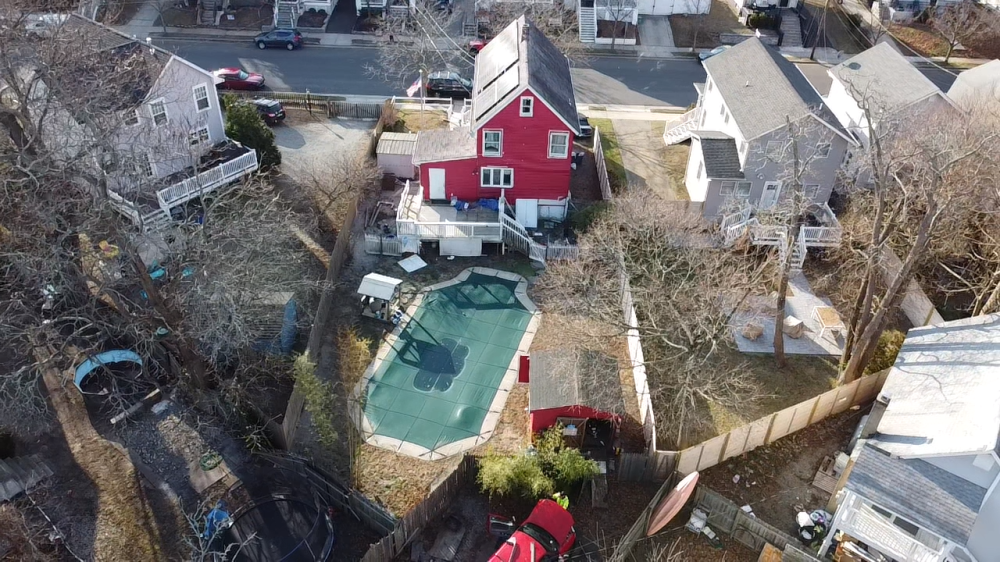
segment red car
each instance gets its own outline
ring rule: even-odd
[[[470,41],[469,44],[469,51],[472,56],[476,56],[490,41],[487,39],[478,38]]]
[[[574,545],[576,537],[573,516],[552,499],[542,499],[535,507],[530,515],[490,558],[488,562],[556,562],[559,557],[568,553]]]
[[[260,74],[248,72],[240,68],[223,68],[212,72],[216,79],[216,85],[218,89],[237,90],[261,90],[264,86],[264,77]]]

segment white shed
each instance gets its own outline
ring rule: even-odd
[[[417,177],[416,169],[413,163],[413,156],[417,135],[413,133],[402,133],[386,132],[381,135],[376,149],[378,166],[383,173],[394,174],[397,178],[412,179]]]

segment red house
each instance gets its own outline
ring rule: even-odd
[[[413,163],[419,167],[419,178],[424,200],[437,202],[464,201],[499,198],[502,192],[508,204],[514,207],[518,221],[525,227],[535,228],[539,217],[563,219],[569,197],[573,139],[579,132],[579,123],[568,59],[523,16],[513,22],[483,48],[476,58],[471,110],[467,120],[450,130],[420,131],[414,151]]]

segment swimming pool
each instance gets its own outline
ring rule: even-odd
[[[539,323],[539,313],[526,294],[527,281],[519,275],[486,268],[469,268],[451,280],[425,288],[414,300],[403,320],[382,345],[355,391],[352,409],[368,443],[419,458],[434,460],[460,453],[479,445],[491,437],[509,392],[516,381],[519,356],[526,353]]]

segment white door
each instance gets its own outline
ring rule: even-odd
[[[765,183],[758,207],[764,210],[773,207],[777,202],[780,194],[781,186],[781,181],[770,181]]]
[[[515,212],[517,221],[526,228],[537,228],[538,218],[538,199],[518,199],[516,202]]]
[[[445,189],[445,169],[431,168],[433,169],[429,169],[429,199],[434,200],[446,200]]]

